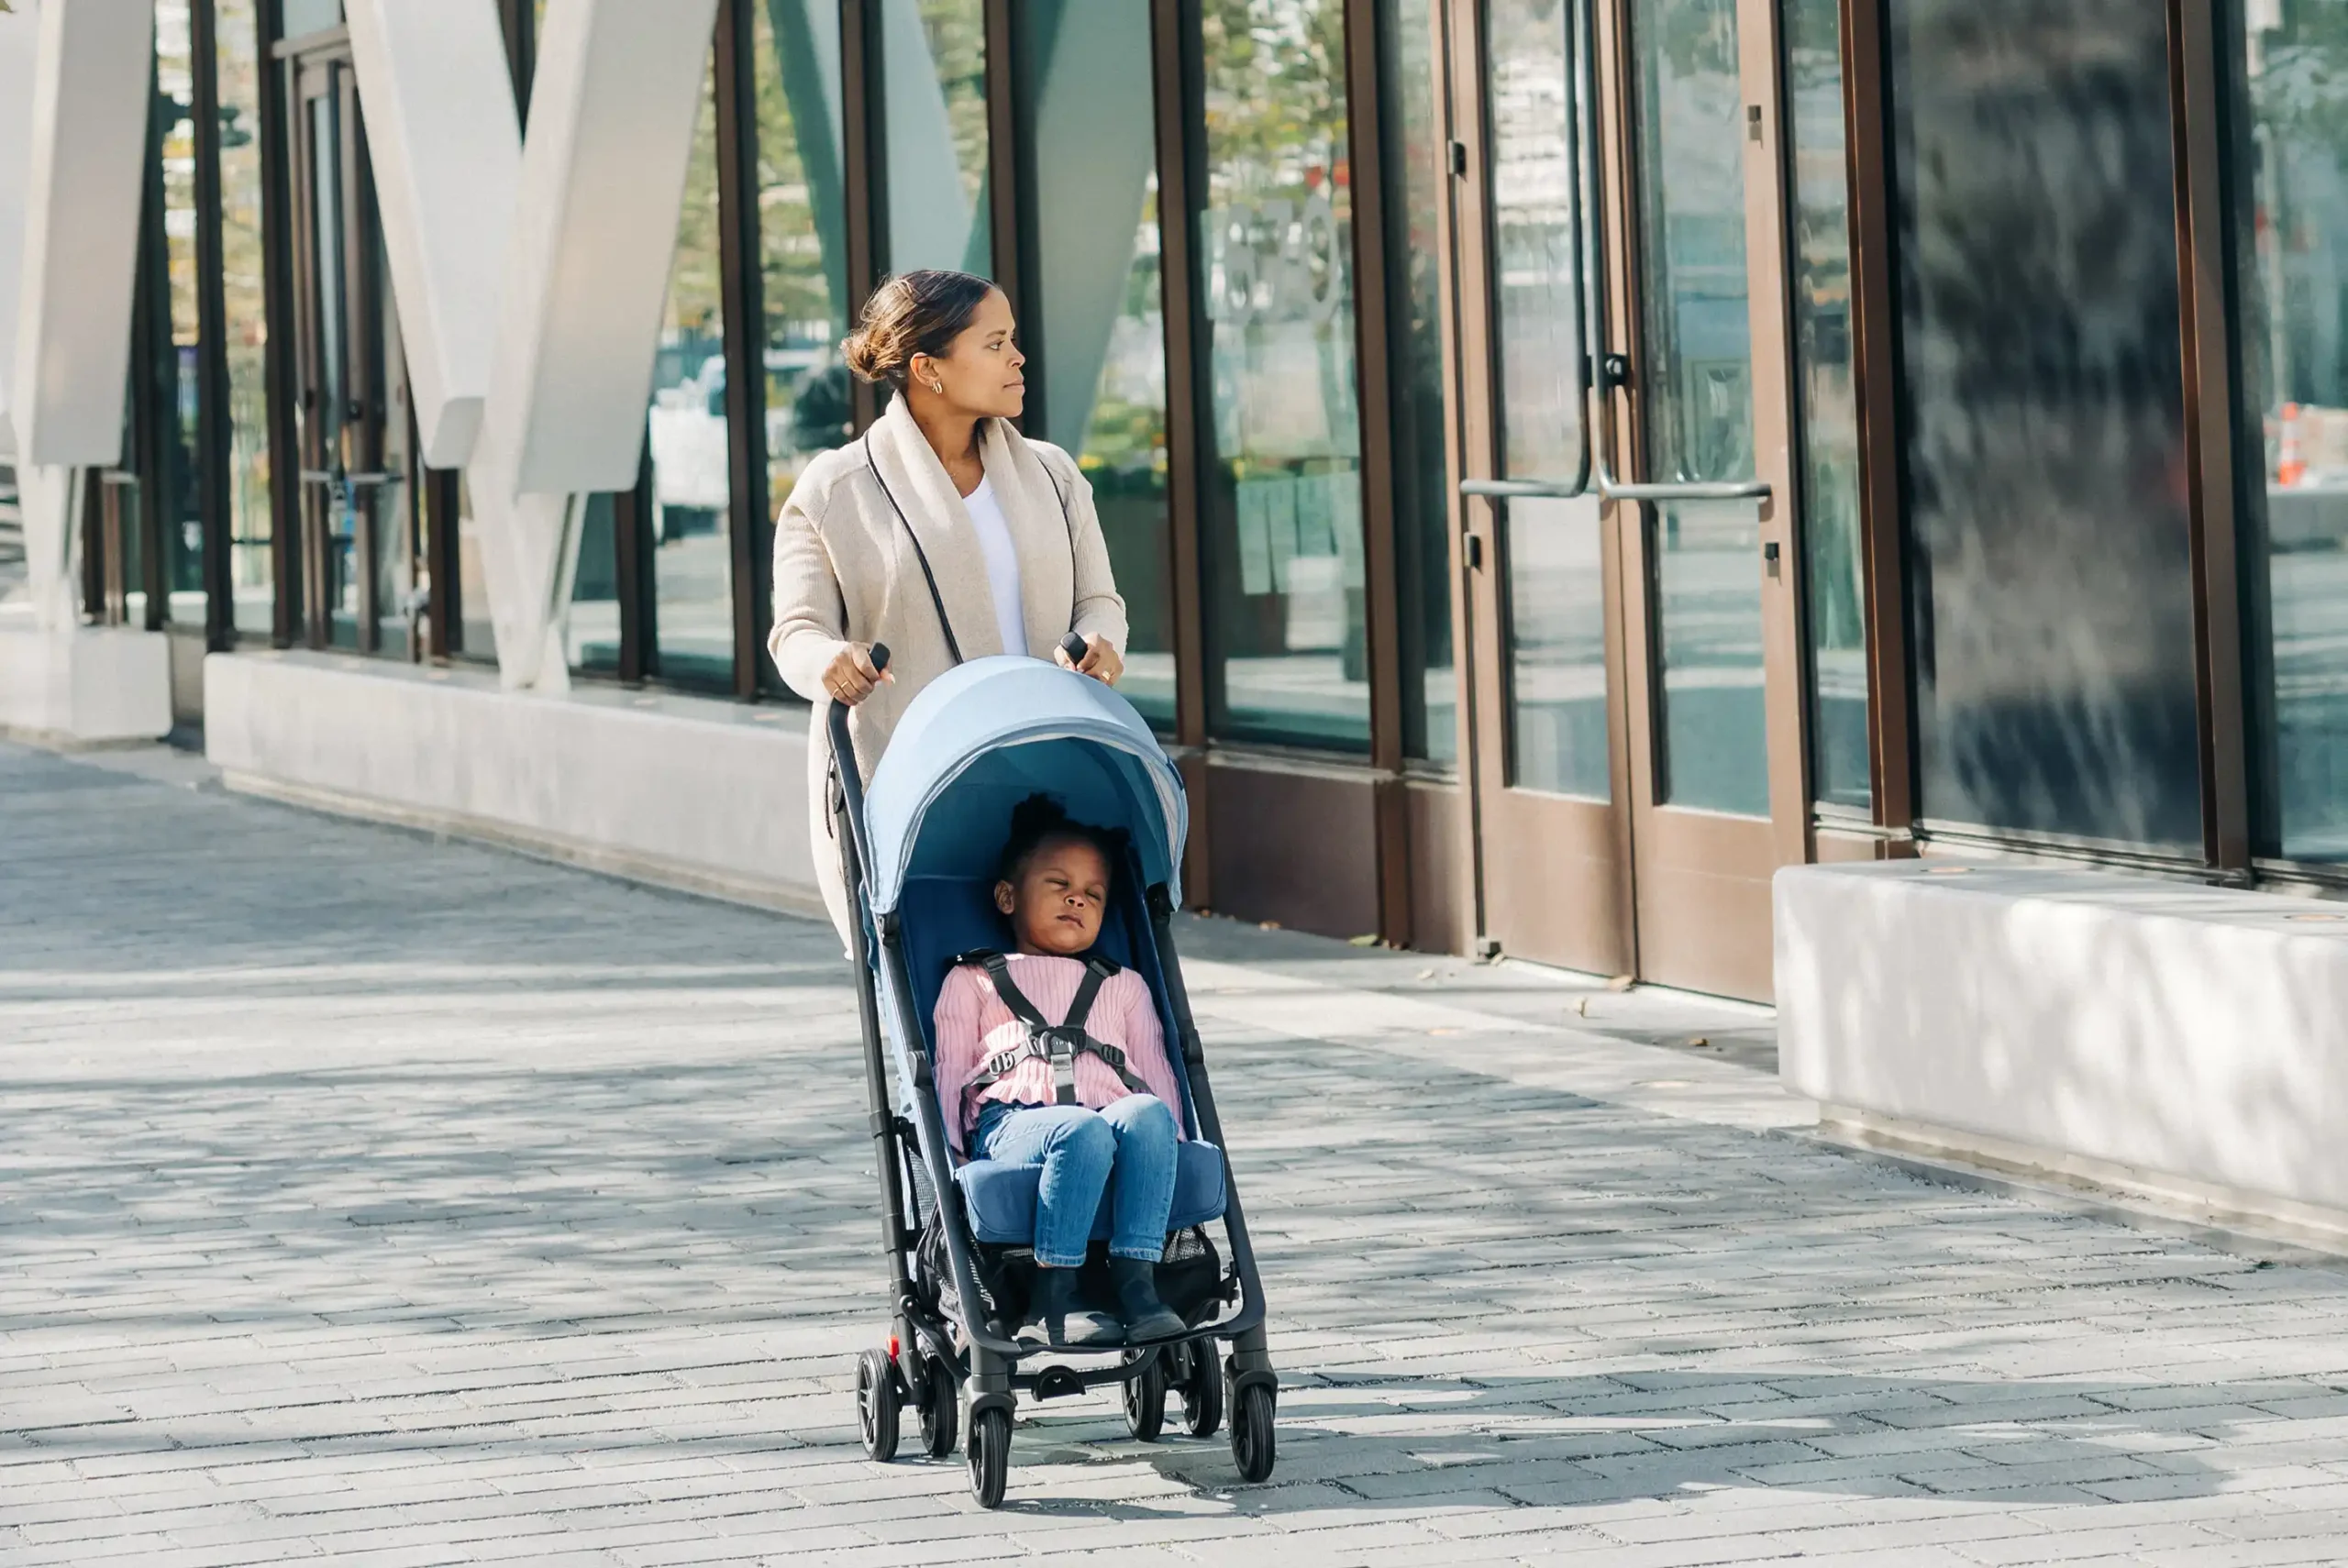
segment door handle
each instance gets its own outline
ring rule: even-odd
[[[355,472],[338,475],[333,470],[305,469],[300,471],[300,480],[305,483],[330,484],[338,482],[352,487],[379,486],[393,482],[403,477],[394,472]]]
[[[1725,501],[1768,498],[1772,489],[1767,481],[1755,480],[1741,481],[1673,481],[1648,483],[1603,483],[1601,492],[1604,499],[1660,502],[1679,501]]]
[[[1456,488],[1461,495],[1498,499],[1543,498],[1572,499],[1589,492],[1589,486],[1562,480],[1536,479],[1509,480],[1460,480]]]
[[[1462,480],[1457,486],[1460,494],[1495,499],[1575,498],[1591,494],[1601,500],[1667,502],[1674,501],[1724,501],[1767,498],[1772,492],[1768,482],[1758,480],[1737,481],[1674,481],[1637,483],[1617,481],[1600,466],[1589,481],[1578,484],[1565,480],[1535,478],[1512,480]]]

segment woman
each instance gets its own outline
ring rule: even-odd
[[[1008,423],[1024,409],[1024,362],[1008,299],[987,281],[960,271],[918,271],[891,280],[873,293],[842,351],[854,374],[893,390],[887,410],[862,439],[814,459],[797,481],[778,519],[773,558],[774,618],[768,646],[785,682],[813,703],[808,786],[814,865],[831,918],[845,935],[847,914],[825,790],[827,704],[847,703],[858,766],[867,778],[904,709],[925,685],[962,660],[1008,652],[1071,662],[1057,645],[1073,630],[1087,648],[1076,669],[1109,684],[1120,678],[1127,624],[1089,485],[1067,452],[1023,436]],[[875,670],[869,650],[879,642],[892,654],[886,675]]]

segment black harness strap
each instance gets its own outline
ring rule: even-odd
[[[997,1083],[1028,1061],[1040,1059],[1051,1063],[1057,1104],[1078,1104],[1073,1067],[1076,1055],[1089,1054],[1113,1070],[1130,1091],[1138,1094],[1152,1093],[1148,1086],[1129,1070],[1124,1051],[1092,1038],[1085,1027],[1102,985],[1118,972],[1118,966],[1102,957],[1090,958],[1066,1018],[1058,1025],[1051,1025],[1011,977],[1007,958],[998,951],[980,950],[955,959],[956,966],[974,962],[984,968],[1000,999],[1027,1032],[1023,1043],[991,1056],[963,1088],[965,1102]]]

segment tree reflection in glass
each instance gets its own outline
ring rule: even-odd
[[[2348,271],[2348,6],[2248,2],[2238,8],[2239,32],[2231,41],[2237,98],[2249,105],[2236,149],[2235,222],[2243,404],[2238,432],[2248,622],[2254,830],[2260,853],[2311,861],[2348,861],[2348,298],[2342,287]]]
[[[1896,0],[1889,11],[1903,412],[1922,812],[1942,822],[2152,847],[2198,848],[2201,833],[2169,64],[2165,10],[2136,0]]]
[[[1211,646],[1210,723],[1219,734],[1355,750],[1368,749],[1369,705],[1363,609],[1363,545],[1345,84],[1344,6],[1336,0],[1202,0],[1206,205],[1199,219],[1212,346],[1213,465],[1205,497]]]
[[[1866,629],[1862,607],[1857,413],[1854,382],[1847,171],[1838,0],[1787,0],[1784,28],[1794,232],[1792,296],[1799,402],[1800,505],[1806,572],[1806,629],[1810,649],[1812,792],[1816,800],[1863,809],[1871,805]]]

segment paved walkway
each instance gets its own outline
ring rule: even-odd
[[[2039,1205],[1938,1185],[1814,1145],[1767,1076],[1765,1016],[1205,924],[1191,930],[1195,988],[1267,1262],[1285,1392],[1276,1485],[1236,1486],[1224,1442],[1134,1444],[1106,1397],[1029,1409],[1005,1508],[978,1512],[958,1464],[868,1464],[853,1444],[848,1357],[875,1336],[882,1300],[850,996],[825,934],[803,923],[224,795],[197,765],[154,755],[81,762],[0,749],[0,1562],[181,1567],[321,1557],[340,1563],[903,1563],[1134,1553],[1218,1562],[1710,1564],[2289,1563],[2348,1560],[2348,1269],[2249,1260]]]

